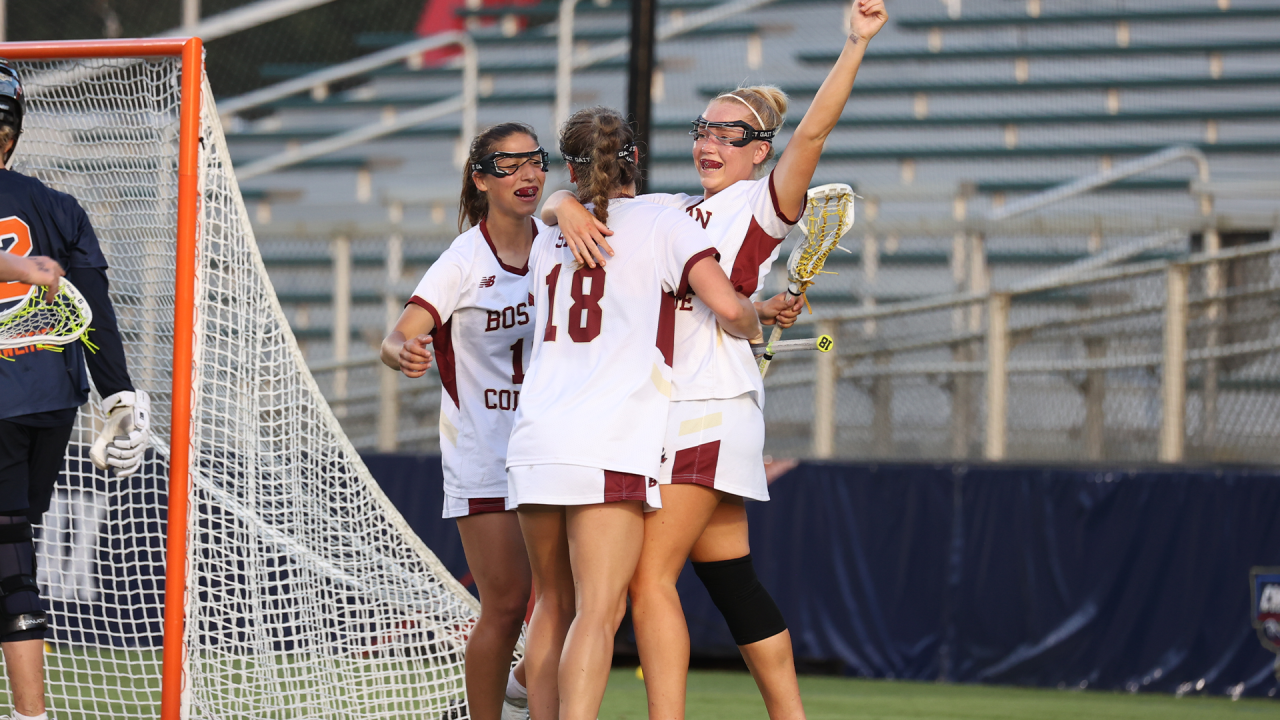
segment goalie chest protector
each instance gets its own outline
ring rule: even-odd
[[[50,189],[38,180],[10,170],[0,170],[0,250],[21,256],[48,256],[59,262],[68,273],[74,268],[106,268],[107,264],[86,213],[72,196]],[[0,394],[5,400],[0,406],[0,419],[79,407],[88,401],[89,385],[82,344],[76,342],[61,347],[61,352],[31,346],[0,350]],[[10,309],[23,300],[30,286],[18,282],[0,283],[0,310]]]

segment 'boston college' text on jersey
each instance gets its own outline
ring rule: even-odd
[[[610,241],[615,253],[606,267],[579,266],[557,229],[536,238],[530,260],[530,291],[536,298],[536,324],[534,348],[509,448],[507,467],[553,464],[578,465],[657,478],[670,393],[671,346],[676,298],[686,295],[690,268],[700,259],[717,254],[705,232],[682,211],[630,198],[609,203]]]
[[[429,311],[435,324],[432,347],[444,392],[440,414],[440,442],[446,495],[462,498],[504,497],[507,493],[506,460],[508,442],[532,345],[533,321],[528,292],[527,267],[517,268],[501,263],[483,222],[460,235],[428,270],[409,301]],[[535,237],[546,228],[533,220]]]

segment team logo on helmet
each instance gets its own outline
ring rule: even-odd
[[[1251,617],[1252,623],[1263,646],[1270,651],[1280,654],[1280,567],[1253,567],[1250,573],[1250,581],[1252,592]]]

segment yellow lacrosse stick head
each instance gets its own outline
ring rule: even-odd
[[[807,194],[805,213],[799,225],[805,240],[796,245],[788,260],[789,291],[797,296],[805,292],[822,272],[823,265],[840,240],[852,227],[855,215],[854,208],[855,193],[849,185],[841,183],[832,183],[810,189]]]
[[[92,320],[92,312],[86,300],[70,282],[63,278],[59,282],[58,291],[52,303],[45,303],[45,287],[33,286],[22,300],[0,312],[0,350],[33,345],[57,346],[70,343],[83,338],[89,348],[94,349],[84,336]]]

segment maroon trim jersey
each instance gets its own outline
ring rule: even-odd
[[[605,268],[579,266],[559,231],[554,228],[536,238],[530,260],[530,292],[536,299],[536,323],[534,347],[509,448],[507,467],[556,464],[581,466],[657,478],[669,397],[676,298],[687,294],[690,268],[701,259],[717,253],[706,233],[682,211],[634,199],[618,199],[609,203],[610,242],[616,253]]]
[[[764,279],[779,254],[780,244],[799,219],[787,218],[779,208],[771,173],[766,179],[737,182],[708,199],[699,196],[656,194],[640,196],[642,200],[682,209],[706,231],[720,252],[720,263],[737,291],[756,302]],[[728,399],[750,392],[758,405],[763,408],[763,384],[748,341],[725,333],[719,326],[713,312],[693,294],[681,297],[676,316],[672,400]]]
[[[443,389],[440,416],[440,442],[446,495],[462,498],[505,497],[507,490],[506,464],[507,442],[521,397],[521,388],[532,348],[534,324],[528,294],[528,266],[517,268],[501,262],[483,222],[460,235],[429,269],[419,283],[410,302],[428,310],[435,324],[432,346]],[[535,236],[546,231],[541,223],[533,219]]]

